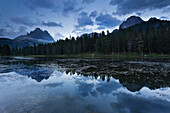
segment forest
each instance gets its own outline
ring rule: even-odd
[[[11,48],[7,45],[0,46],[0,54],[3,55],[55,55],[74,54],[78,54],[90,52],[92,53],[95,52],[103,54],[107,54],[126,53],[135,53],[148,54],[152,53],[165,54],[170,54],[170,30],[168,25],[162,24],[158,27],[156,27],[152,24],[144,23],[141,25],[137,25],[124,29],[120,29],[116,31],[116,30],[110,33],[108,30],[106,34],[103,30],[102,33],[100,33],[82,34],[84,35],[75,38],[75,37],[66,38],[65,40],[59,40],[54,43],[34,45],[35,46],[29,46],[21,48],[15,47]]]

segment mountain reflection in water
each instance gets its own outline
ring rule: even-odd
[[[170,109],[170,82],[169,84],[170,63],[165,62],[163,61],[159,62],[155,61],[146,61],[142,62],[136,61],[127,61],[108,59],[91,59],[93,60],[85,59],[46,59],[42,58],[30,59],[17,59],[10,58],[6,59],[0,59],[0,88],[1,86],[0,95],[0,110],[3,112],[11,113],[15,112],[20,113],[26,112],[37,113],[35,112],[47,113],[45,112],[52,113],[57,112],[61,113],[65,112],[74,113],[87,113],[91,112],[104,113],[145,113],[149,111],[151,113],[169,113]]]

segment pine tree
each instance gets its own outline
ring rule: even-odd
[[[2,53],[2,47],[0,45],[0,56]]]
[[[18,55],[19,53],[17,45],[15,48],[15,55]]]
[[[137,43],[137,49],[141,56],[143,56],[143,42],[144,44],[143,39],[141,33],[138,33],[138,35],[136,39]]]
[[[2,55],[11,55],[11,50],[9,46],[10,45],[5,44],[2,48]]]

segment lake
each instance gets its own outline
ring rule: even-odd
[[[0,58],[0,112],[3,113],[170,113],[170,59],[144,59],[143,61],[137,60],[109,59],[72,59],[50,58],[37,58],[15,57],[9,58]]]

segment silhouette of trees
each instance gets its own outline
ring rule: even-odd
[[[11,50],[9,46],[5,44],[2,48],[0,45],[0,54],[3,55],[8,55],[12,54],[17,55],[53,55],[74,54],[78,54],[90,52],[96,52],[104,54],[120,53],[133,52],[138,52],[142,54],[145,53],[160,53],[169,54],[170,52],[170,27],[164,24],[160,24],[159,27],[154,27],[155,24],[147,23],[143,23],[142,25],[138,25],[130,27],[125,29],[121,29],[115,32],[109,33],[109,31],[108,30],[106,35],[104,31],[103,32],[99,34],[97,33],[85,34],[81,36],[76,38],[74,37],[67,38],[64,40],[59,40],[54,43],[34,45],[34,46],[19,48],[17,46]]]
[[[11,55],[12,53],[11,54],[11,50],[9,46],[10,45],[5,44],[2,48],[1,50],[1,54],[4,55]]]

